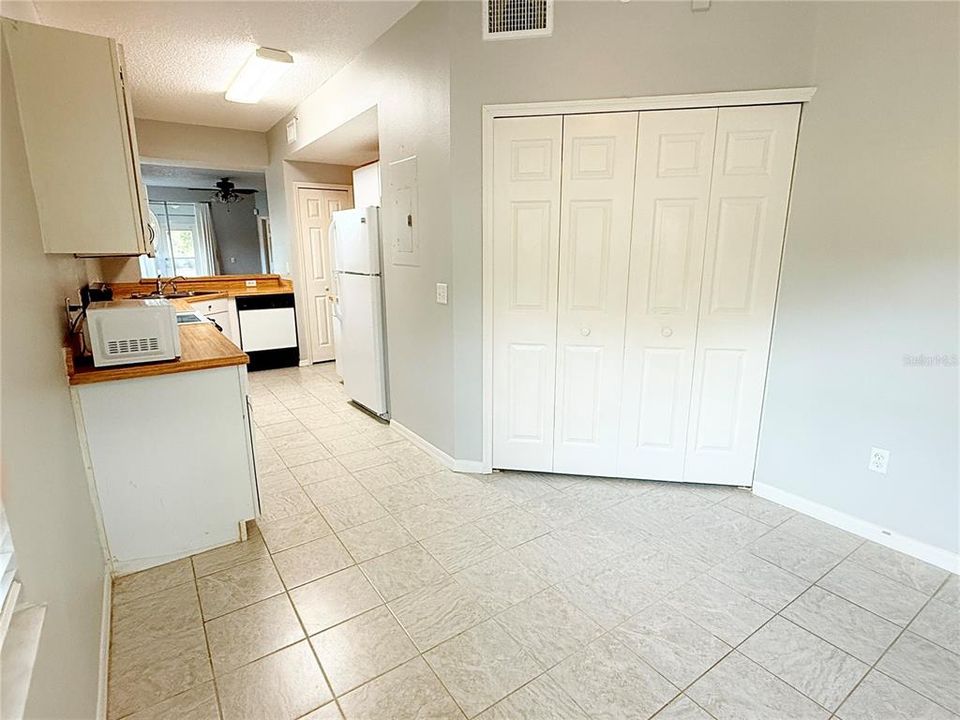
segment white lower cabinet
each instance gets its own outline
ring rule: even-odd
[[[259,506],[254,469],[246,390],[246,367],[242,365],[72,386],[72,393],[95,503],[98,507],[110,557],[116,572],[134,572],[240,539],[240,523],[255,517]]]
[[[494,121],[493,214],[493,467],[735,485],[751,485],[799,118],[799,105],[763,106],[500,119]]]
[[[236,314],[236,307],[234,298],[216,298],[212,300],[203,300],[191,302],[191,306],[195,311],[199,312],[212,321],[217,323],[225,337],[239,347],[239,334],[236,329],[236,324],[234,318]]]
[[[230,314],[226,309],[221,312],[206,314],[206,317],[217,324],[225,337],[235,344],[238,344],[233,334],[230,322]]]

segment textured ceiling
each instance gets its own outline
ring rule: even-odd
[[[352,166],[361,166],[377,160],[379,155],[378,113],[376,107],[372,107],[323,136],[294,152],[289,159]]]
[[[265,177],[263,173],[245,172],[152,164],[142,163],[141,170],[144,184],[148,186],[192,188],[204,188],[208,187],[213,191],[216,182],[223,177],[229,177],[238,188],[247,188],[266,191]]]
[[[157,0],[140,0],[135,2],[38,0],[34,3],[43,24],[113,37],[123,44],[132,90],[135,115],[142,118],[266,132],[292,108],[331,77],[416,5],[416,1],[293,2],[261,0],[246,2],[165,2]],[[258,105],[227,103],[222,95],[244,61],[259,45],[285,50],[294,56],[294,65]]]

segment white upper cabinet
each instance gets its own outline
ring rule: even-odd
[[[375,162],[353,170],[353,185],[354,205],[357,209],[381,204],[381,185],[380,166],[379,162]]]
[[[147,210],[141,180],[131,104],[124,84],[122,48],[112,39],[21,22],[3,20],[3,36],[14,81],[23,136],[36,201],[45,252],[87,255],[136,255],[148,252]]]

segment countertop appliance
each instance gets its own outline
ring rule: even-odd
[[[294,296],[292,292],[291,293],[261,294],[236,297],[241,348],[251,358],[247,369],[252,370],[298,366],[299,355]]]
[[[384,418],[389,416],[387,385],[387,361],[381,264],[381,244],[378,206],[334,212],[330,232],[333,247],[336,291],[334,314],[340,325],[338,343],[336,347],[337,367],[347,393],[353,401]]]
[[[92,351],[94,367],[123,365],[174,359],[180,356],[181,349],[176,310],[169,301],[162,299],[140,299],[91,302],[87,307],[85,329],[87,346]]]

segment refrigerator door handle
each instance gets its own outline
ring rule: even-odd
[[[328,294],[327,297],[332,306],[332,312],[335,318],[342,323],[343,319],[341,307],[339,292],[337,295]],[[335,279],[338,279],[339,273],[335,273]]]
[[[338,258],[336,236],[336,221],[332,220],[328,229],[328,243],[332,256],[334,276],[340,270],[340,266]]]

